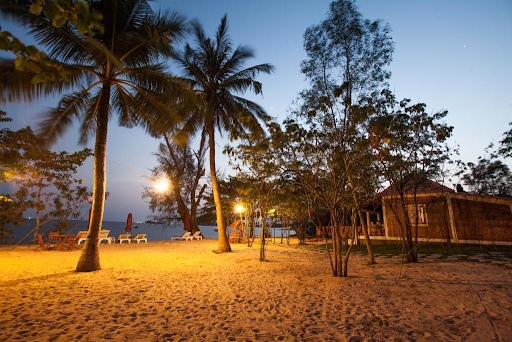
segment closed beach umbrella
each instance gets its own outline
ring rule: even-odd
[[[132,228],[132,213],[129,213],[127,219],[127,224],[125,228],[125,230],[127,233],[131,232]]]

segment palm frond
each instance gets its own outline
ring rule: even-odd
[[[216,43],[217,49],[220,54],[229,54],[232,50],[232,41],[230,36],[228,32],[229,24],[228,26],[227,15],[224,15],[222,19],[221,18],[221,23],[217,29],[216,36]]]
[[[232,53],[224,58],[225,60],[223,63],[222,69],[220,72],[226,75],[230,75],[231,74],[236,73],[243,67],[247,60],[254,57],[254,53],[252,49],[242,46],[240,46]]]
[[[57,108],[51,109],[42,114],[42,119],[39,124],[38,135],[42,137],[51,144],[56,140],[58,136],[62,135],[67,128],[72,125],[74,118],[78,120],[89,104],[90,98],[90,93],[85,88],[81,91],[77,92],[65,96],[59,103]]]
[[[98,115],[106,115],[111,116],[110,107],[108,113],[101,113],[99,109],[100,107],[100,101],[102,94],[105,89],[101,86],[91,98],[88,104],[85,112],[82,118],[80,129],[79,144],[85,145],[88,141],[91,136],[93,136],[97,129],[97,119]]]
[[[44,93],[44,89],[41,85],[35,86],[31,81],[34,76],[33,72],[24,72],[16,71],[14,67],[14,60],[0,58],[0,73],[2,77],[0,85],[0,103],[3,103],[19,101],[28,102],[40,97]]]
[[[55,95],[72,89],[83,81],[85,74],[78,66],[66,65],[62,65],[63,70],[65,70],[68,77],[68,80],[59,80],[51,82],[44,82],[33,84],[32,79],[36,74],[32,72],[15,70],[14,64],[14,60],[10,59],[0,58],[0,73],[2,77],[0,93],[0,103],[9,102],[29,102],[47,95]]]
[[[249,89],[256,94],[262,93],[262,84],[254,79],[259,73],[271,73],[275,68],[269,64],[262,64],[243,69],[246,60],[254,56],[252,49],[241,46],[233,50],[231,38],[228,33],[227,17],[224,15],[216,32],[214,41],[205,36],[202,26],[197,22],[191,22],[195,36],[196,48],[186,45],[182,52],[173,53],[173,58],[180,67],[183,75],[197,92],[198,103],[202,103],[202,119],[197,112],[191,116],[183,127],[183,131],[194,132],[201,126],[212,124],[218,132],[227,131],[231,137],[250,131],[265,133],[259,122],[270,119],[263,108],[255,103],[236,96],[231,93],[243,93]]]
[[[129,31],[118,36],[118,45],[126,51],[119,53],[120,59],[125,61],[126,65],[137,66],[159,62],[164,57],[170,57],[174,51],[173,47],[175,43],[180,42],[185,36],[188,30],[186,19],[182,16],[175,12],[165,11],[156,16],[148,16],[145,21],[138,30]]]
[[[24,99],[28,101],[54,91],[72,90],[79,86],[88,87],[64,97],[57,108],[45,112],[40,129],[47,135],[49,140],[53,141],[76,119],[82,120],[80,142],[84,143],[95,130],[98,116],[118,115],[120,125],[128,127],[139,124],[146,128],[155,127],[162,129],[178,126],[197,100],[188,83],[170,77],[162,60],[174,52],[173,44],[181,40],[190,28],[185,18],[175,12],[167,11],[155,14],[146,0],[88,0],[90,10],[102,13],[104,30],[92,36],[80,35],[72,25],[67,24],[59,28],[54,27],[49,20],[42,15],[32,15],[27,9],[33,1],[9,0],[9,4],[16,4],[8,12],[14,20],[30,28],[32,33],[51,58],[75,67],[76,73],[71,76],[68,82],[49,82],[36,86],[31,85],[29,81],[32,75],[16,72],[6,64],[0,64],[2,75],[6,75],[3,88],[0,93],[1,101]],[[110,95],[110,107],[106,113],[99,113],[99,98],[104,91]],[[91,95],[94,85],[103,87],[95,95]],[[85,103],[87,97],[79,97],[86,92],[88,93],[90,104]],[[1,9],[7,6],[2,0]]]
[[[112,88],[111,101],[112,111],[118,113],[118,122],[120,126],[128,128],[132,128],[136,124],[137,120],[135,113],[132,109],[131,105],[134,101],[132,94],[128,90],[128,89],[122,85],[124,84],[118,83]]]

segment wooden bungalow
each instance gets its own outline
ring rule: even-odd
[[[455,191],[440,184],[429,180],[424,180],[416,190],[416,205],[413,192],[409,191],[405,193],[406,210],[399,210],[398,194],[390,187],[383,191],[379,196],[381,204],[381,216],[374,222],[370,222],[370,214],[367,215],[371,233],[373,228],[382,226],[382,236],[372,236],[372,239],[399,240],[401,236],[400,221],[396,218],[404,219],[404,215],[408,215],[412,222],[418,221],[418,239],[422,241],[459,243],[468,244],[481,244],[512,245],[512,198],[470,194]]]
[[[244,226],[242,221],[240,220],[236,220],[230,224],[229,227],[229,232],[228,234],[229,238],[229,242],[235,243],[239,243],[243,242],[244,238],[244,229],[243,231]]]

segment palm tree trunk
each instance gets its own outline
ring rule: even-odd
[[[211,176],[212,188],[216,210],[216,214],[218,234],[218,252],[231,252],[231,248],[227,237],[223,219],[222,211],[221,200],[217,177],[216,173],[215,156],[215,150],[214,127],[213,122],[208,122],[209,146],[210,172]]]
[[[87,238],[76,268],[76,272],[87,272],[101,270],[99,254],[99,234],[101,229],[103,218],[106,187],[106,158],[109,108],[110,90],[110,85],[104,84],[100,102],[99,114],[97,120],[97,127],[94,151],[93,196],[92,209],[88,234]]]

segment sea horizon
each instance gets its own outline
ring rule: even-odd
[[[134,236],[140,233],[147,234],[148,241],[161,241],[170,240],[174,236],[181,236],[184,232],[182,223],[176,223],[171,226],[159,223],[147,222],[133,222],[131,233]],[[8,241],[1,241],[1,244],[33,244],[33,237],[36,219],[34,218],[25,218],[26,222],[19,226],[7,225],[13,232]],[[109,230],[109,237],[116,237],[120,234],[125,233],[126,221],[102,221],[102,230]],[[69,220],[70,225],[62,234],[76,235],[80,231],[88,229],[88,221],[84,220]],[[215,230],[217,226],[207,225],[200,225],[199,227],[204,237],[215,239],[219,237]],[[54,220],[39,227],[38,233],[45,235],[51,231],[55,231]]]

